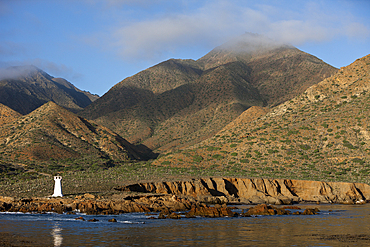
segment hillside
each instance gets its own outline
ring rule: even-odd
[[[271,107],[281,103],[288,99],[292,98],[311,86],[338,71],[319,59],[290,46],[275,43],[260,36],[246,35],[235,41],[216,48],[205,56],[196,61],[190,60],[171,59],[154,66],[122,81],[116,85],[108,92],[79,113],[83,117],[90,119],[115,131],[132,143],[140,143],[158,152],[189,146],[212,136],[251,106]]]
[[[154,164],[181,167],[210,167],[219,170],[225,174],[237,174],[241,176],[254,177],[289,178],[312,180],[362,181],[369,184],[370,164],[370,97],[369,93],[370,85],[370,54],[341,69],[334,75],[311,87],[298,96],[272,109],[264,116],[247,124],[239,119],[206,141],[177,153],[171,153],[163,156]]]
[[[0,103],[5,105],[22,114],[27,114],[49,101],[52,101],[74,112],[80,111],[98,98],[98,96],[78,89],[69,82],[61,78],[55,78],[41,70],[33,66],[8,67],[8,74],[12,74],[12,77],[0,80]],[[0,79],[5,76],[0,75]]]
[[[0,126],[1,126],[7,123],[15,121],[18,118],[22,116],[23,115],[19,113],[4,105],[0,103]]]
[[[84,169],[88,167],[110,166],[117,162],[137,161],[147,159],[142,155],[140,150],[115,133],[104,127],[96,124],[80,117],[59,106],[52,102],[48,102],[25,116],[18,117],[15,121],[9,122],[0,126],[0,143],[1,163],[25,166],[31,169],[38,169],[49,168],[47,169],[62,171],[66,169]]]

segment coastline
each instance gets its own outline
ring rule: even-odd
[[[368,184],[350,183],[333,183],[312,181],[260,179],[224,178],[205,178],[201,179],[191,179],[186,181],[166,182],[133,183],[125,186],[116,187],[105,193],[86,193],[82,195],[67,195],[63,197],[10,197],[0,196],[0,212],[15,212],[43,214],[48,213],[77,215],[69,217],[74,221],[93,221],[92,215],[115,215],[129,213],[144,213],[149,220],[192,218],[197,217],[209,218],[232,217],[238,218],[263,215],[267,216],[278,215],[307,215],[321,214],[317,204],[328,205],[333,203],[355,205],[369,202],[370,190]],[[26,236],[19,232],[0,232],[0,246],[47,246],[38,239],[31,236]],[[339,241],[365,241],[362,236],[352,235],[339,236],[319,235],[324,239]],[[108,224],[116,224],[107,217]]]
[[[103,195],[95,195],[87,192],[83,195],[59,197],[40,197],[20,198],[0,196],[0,212],[44,213],[48,212],[63,213],[69,213],[78,212],[90,215],[111,215],[127,213],[161,213],[168,216],[173,213],[193,210],[203,213],[205,217],[220,217],[232,215],[230,206],[239,204],[248,205],[290,205],[302,203],[315,203],[362,204],[368,202],[370,198],[370,186],[366,184],[356,183],[326,182],[276,179],[253,179],[231,178],[205,178],[201,179],[194,179],[186,181],[145,183],[134,184],[114,188],[115,193]]]

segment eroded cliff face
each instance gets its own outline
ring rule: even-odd
[[[201,179],[194,179],[190,181],[145,183],[136,184],[115,188],[116,190],[125,191],[150,193],[171,194],[177,195],[190,196],[204,202],[213,203],[239,202],[248,204],[253,203],[288,204],[300,202],[345,203],[351,204],[365,202],[370,199],[370,185],[359,183],[329,182],[311,181],[280,179],[257,179],[235,178],[203,178]]]

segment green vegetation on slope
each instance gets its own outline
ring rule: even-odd
[[[369,183],[370,167],[370,62],[370,55],[369,55],[340,70],[337,74],[308,89],[302,94],[287,102],[272,109],[266,116],[248,124],[237,124],[221,131],[210,139],[183,151],[162,156],[155,164],[164,164],[169,166],[182,167],[199,166],[212,167],[220,171],[225,171],[224,175],[229,175],[228,170],[232,173],[237,173],[241,176],[319,180],[362,182]],[[200,162],[195,162],[193,157],[197,157]]]

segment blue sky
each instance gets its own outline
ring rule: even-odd
[[[336,67],[346,66],[358,58],[370,54],[370,0],[360,0],[266,1],[183,0],[84,0],[0,0],[0,67],[32,64],[44,70],[52,76],[65,78],[81,89],[102,95],[118,82],[162,61],[172,58],[185,58],[198,59],[217,46],[246,32],[259,33],[273,39],[291,44],[304,51],[314,55]]]

